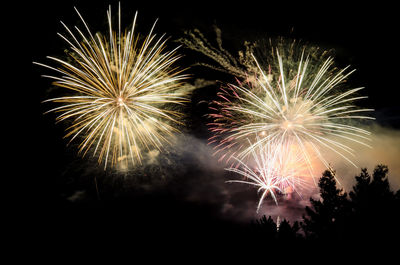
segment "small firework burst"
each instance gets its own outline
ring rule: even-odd
[[[70,120],[72,124],[67,130],[66,136],[73,140],[80,137],[79,151],[85,155],[89,150],[93,151],[93,155],[98,155],[99,164],[103,162],[105,169],[110,161],[113,166],[118,163],[135,164],[141,162],[143,150],[160,149],[164,143],[168,143],[175,132],[178,132],[177,126],[182,115],[177,109],[177,105],[187,102],[185,88],[183,81],[187,77],[173,64],[181,57],[176,54],[176,49],[166,52],[166,40],[165,36],[157,37],[153,32],[156,22],[153,25],[148,35],[143,38],[136,33],[135,29],[137,13],[136,12],[131,30],[121,31],[121,8],[118,9],[118,28],[114,30],[110,7],[107,13],[109,31],[107,35],[97,34],[93,35],[80,13],[76,10],[85,27],[86,33],[75,27],[78,34],[75,34],[63,23],[69,37],[59,34],[67,43],[70,47],[68,60],[63,60],[52,57],[48,57],[60,66],[54,67],[39,63],[35,63],[58,72],[59,76],[45,76],[54,80],[54,85],[67,89],[71,95],[46,100],[46,102],[60,103],[62,105],[48,111],[62,113],[57,117],[58,121]]]
[[[262,192],[257,208],[258,212],[265,198],[269,195],[272,197],[276,204],[278,204],[278,195],[289,195],[295,191],[301,197],[301,191],[309,186],[309,178],[307,178],[307,164],[299,149],[295,145],[284,142],[268,142],[268,144],[262,146],[258,146],[252,149],[250,157],[247,161],[235,158],[237,165],[225,169],[228,171],[233,172],[242,176],[244,180],[230,180],[229,183],[240,183],[247,184],[258,187],[258,192]]]

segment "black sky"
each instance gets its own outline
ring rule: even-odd
[[[212,226],[214,231],[229,223],[217,214],[221,207],[210,200],[202,203],[197,200],[194,204],[181,199],[188,196],[183,190],[193,181],[187,179],[170,181],[166,186],[160,185],[150,191],[141,188],[133,195],[130,185],[123,184],[123,179],[99,181],[106,198],[117,197],[98,204],[94,188],[93,175],[112,177],[110,173],[105,173],[90,161],[83,161],[77,156],[74,148],[66,147],[66,140],[62,139],[64,127],[60,124],[54,125],[54,115],[42,115],[47,107],[40,102],[46,98],[50,81],[39,76],[50,72],[32,64],[29,85],[21,88],[29,105],[26,122],[22,125],[24,138],[15,154],[15,171],[20,173],[23,187],[15,189],[16,197],[24,198],[22,203],[27,206],[26,215],[31,221],[32,229],[38,229],[51,237],[67,238],[72,234],[79,237],[79,230],[97,238],[98,232],[134,236],[139,233],[142,239],[165,233],[169,236],[176,234],[176,230],[196,231],[200,234]],[[349,64],[358,70],[350,78],[351,85],[367,87],[364,92],[371,98],[363,103],[375,110],[378,124],[399,128],[400,113],[397,94],[399,88],[398,73],[399,52],[397,39],[398,31],[396,8],[388,4],[372,2],[352,5],[347,2],[328,1],[291,3],[286,1],[232,1],[223,4],[216,1],[190,1],[178,3],[170,1],[121,1],[123,22],[130,24],[135,10],[140,11],[138,28],[141,33],[146,33],[155,19],[159,19],[156,29],[156,33],[165,33],[173,40],[183,36],[182,31],[198,28],[211,39],[215,38],[211,27],[215,24],[221,28],[224,45],[233,52],[240,48],[244,40],[278,36],[291,37],[336,50],[338,64],[344,66]],[[64,31],[60,20],[71,26],[79,23],[79,18],[72,7],[76,6],[93,31],[102,30],[106,25],[106,11],[110,3],[116,12],[119,1],[64,1],[35,1],[26,6],[27,16],[24,31],[29,37],[30,61],[47,62],[45,55],[63,56],[66,45],[55,33]],[[205,109],[196,102],[212,99],[213,89],[195,93],[191,107],[187,132],[206,142],[207,136],[203,116]],[[65,199],[81,190],[85,191],[86,201],[78,206]],[[213,175],[203,177],[210,172],[198,171],[195,167],[191,170],[185,169],[183,175],[206,179]],[[193,67],[190,72],[197,77],[206,78],[216,74]],[[183,61],[187,66],[192,62],[200,61],[204,58],[189,52]],[[193,160],[185,165],[192,167]],[[24,147],[29,151],[21,152]],[[189,225],[185,222],[194,221]]]

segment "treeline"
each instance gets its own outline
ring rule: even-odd
[[[373,242],[380,244],[399,244],[400,236],[400,190],[392,192],[388,179],[388,167],[384,165],[377,165],[371,176],[365,167],[355,178],[356,182],[349,193],[344,192],[337,184],[333,174],[328,170],[323,173],[318,184],[320,191],[320,200],[310,199],[310,206],[305,207],[305,213],[301,221],[290,224],[287,220],[277,223],[270,217],[264,216],[252,223],[253,230],[269,240],[287,242],[312,242],[316,243],[339,242],[345,242],[349,244],[369,244]]]

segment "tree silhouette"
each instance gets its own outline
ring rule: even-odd
[[[253,227],[255,232],[260,234],[266,238],[271,240],[276,238],[277,230],[277,226],[271,216],[268,217],[268,220],[264,214],[261,219],[256,219],[254,223],[253,222]]]
[[[288,221],[285,219],[280,223],[277,235],[277,237],[280,241],[289,242],[295,241],[296,240],[301,238],[300,233],[299,235],[300,226],[298,222],[294,222],[293,226],[290,225],[289,221]]]
[[[388,167],[384,165],[377,165],[373,172],[372,178],[364,167],[360,175],[355,177],[357,183],[353,186],[353,190],[349,194],[351,201],[352,210],[351,229],[349,233],[360,242],[364,241],[379,240],[393,238],[400,235],[399,230],[399,211],[400,211],[398,195],[399,191],[395,194],[390,188],[388,177]]]
[[[265,240],[269,243],[274,243],[281,242],[285,244],[291,243],[296,241],[302,239],[300,232],[300,226],[298,221],[294,222],[292,226],[289,221],[285,219],[277,225],[274,221],[271,216],[267,218],[264,214],[260,219],[255,220],[252,224],[254,229],[253,231],[257,233],[257,235]]]
[[[325,171],[319,182],[320,194],[320,199],[310,199],[311,207],[306,207],[306,216],[302,216],[304,221],[301,226],[308,240],[318,240],[326,242],[341,242],[349,244],[367,245],[378,242],[382,245],[387,245],[394,240],[399,240],[400,232],[400,191],[392,192],[388,178],[388,167],[384,165],[377,165],[374,170],[372,176],[368,172],[366,168],[362,169],[359,175],[355,177],[356,182],[348,196],[342,189],[337,188],[335,179],[333,175],[330,171]]]
[[[320,199],[316,200],[310,197],[311,207],[306,206],[305,210],[308,217],[303,216],[304,223],[302,223],[302,227],[308,239],[320,239],[325,240],[342,239],[344,235],[346,219],[349,215],[351,209],[347,199],[347,195],[343,190],[336,187],[336,181],[334,176],[331,171],[326,170],[319,181],[320,195]]]

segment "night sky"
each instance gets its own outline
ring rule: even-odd
[[[187,107],[188,116],[184,130],[185,138],[177,152],[171,151],[172,159],[178,164],[173,168],[162,163],[156,168],[142,166],[134,172],[121,174],[112,170],[105,172],[91,157],[78,157],[74,144],[67,146],[68,139],[63,139],[65,125],[55,123],[55,114],[42,115],[49,107],[41,102],[52,93],[50,80],[40,76],[52,72],[32,64],[29,77],[19,91],[28,103],[27,117],[20,121],[18,135],[20,145],[15,152],[16,171],[21,174],[22,185],[15,189],[15,197],[22,198],[23,211],[35,236],[45,237],[49,242],[78,242],[84,244],[94,239],[116,241],[129,238],[151,245],[154,239],[160,244],[168,244],[168,238],[176,237],[183,241],[194,235],[213,241],[217,244],[227,237],[233,238],[231,227],[235,227],[237,233],[241,233],[241,226],[250,221],[256,208],[257,195],[254,189],[225,183],[226,175],[215,160],[205,156],[209,150],[206,144],[209,136],[204,116],[207,112],[206,102],[213,100],[218,86],[209,86],[193,92],[191,103]],[[155,19],[159,19],[155,31],[160,34],[165,33],[170,36],[169,47],[179,45],[173,41],[183,36],[183,31],[198,28],[212,41],[215,37],[212,25],[216,25],[222,30],[223,46],[233,54],[242,48],[243,41],[280,36],[300,39],[323,48],[335,50],[337,65],[342,66],[350,65],[358,70],[348,79],[353,87],[366,86],[364,92],[370,99],[361,101],[362,107],[375,108],[376,125],[397,135],[400,128],[400,110],[397,93],[398,87],[398,67],[394,67],[400,61],[397,37],[398,30],[396,9],[389,5],[375,5],[371,2],[355,5],[337,2],[303,3],[292,4],[285,1],[247,1],[224,4],[213,1],[190,1],[186,3],[142,1],[122,1],[122,25],[130,25],[135,11],[138,10],[138,30],[143,34],[147,33]],[[79,24],[79,18],[72,7],[76,6],[94,33],[106,29],[106,11],[110,3],[115,12],[118,7],[118,1],[62,1],[48,2],[36,1],[27,7],[26,26],[23,30],[29,37],[30,61],[48,63],[45,57],[49,55],[62,57],[67,46],[55,33],[65,33],[60,20],[69,26]],[[300,219],[305,201],[286,202],[277,213],[291,220]],[[199,67],[193,67],[188,70],[194,77],[229,82],[233,80],[230,76]],[[203,56],[181,47],[180,52],[186,54],[181,62],[184,67],[205,60]],[[265,207],[263,214],[275,214],[271,201],[271,208]],[[95,190],[94,175],[98,180],[99,195]],[[380,163],[377,157],[372,157],[372,164]]]

